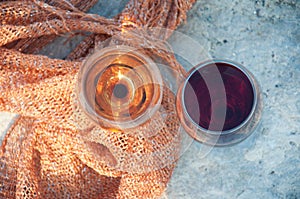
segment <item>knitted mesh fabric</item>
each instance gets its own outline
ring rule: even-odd
[[[97,1],[93,0],[71,0],[67,1],[53,0],[38,1],[34,0],[24,1],[0,1],[1,12],[0,17],[0,110],[20,114],[8,131],[2,143],[0,154],[0,198],[152,198],[159,197],[165,189],[176,163],[180,147],[179,123],[175,111],[175,97],[168,87],[164,87],[161,107],[149,121],[133,129],[116,131],[104,128],[91,122],[78,106],[75,88],[78,70],[84,58],[102,41],[112,36],[118,36],[126,27],[131,30],[136,39],[122,41],[128,45],[140,47],[141,40],[146,40],[153,47],[146,49],[147,53],[160,58],[171,68],[180,73],[184,70],[177,62],[173,54],[167,51],[164,42],[175,28],[185,19],[187,10],[191,8],[193,1],[180,0],[140,1],[130,0],[122,13],[112,19],[84,13]],[[39,50],[59,35],[78,32],[91,33],[65,60],[53,59],[38,54]],[[166,32],[157,29],[141,36],[140,32],[151,27],[161,27],[171,30]],[[134,26],[124,25],[124,21],[134,22]]]

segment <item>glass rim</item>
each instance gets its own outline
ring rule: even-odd
[[[93,107],[88,101],[85,92],[80,92],[80,95],[78,97],[79,103],[84,111],[87,115],[91,119],[95,122],[101,121],[101,124],[104,124],[104,127],[120,128],[121,129],[130,129],[142,124],[146,121],[147,118],[152,117],[159,108],[157,104],[161,104],[163,91],[162,86],[162,81],[163,81],[161,76],[156,76],[157,85],[160,87],[158,95],[159,95],[158,101],[156,105],[153,104],[146,109],[143,113],[134,119],[123,121],[112,121],[96,113]],[[86,81],[86,77],[82,78],[88,68],[89,71],[101,58],[101,56],[106,56],[110,53],[116,52],[116,54],[120,53],[131,54],[131,56],[134,56],[148,64],[151,68],[152,73],[149,75],[159,74],[158,71],[159,71],[158,67],[152,59],[148,56],[142,53],[140,53],[138,48],[134,48],[126,45],[116,45],[114,46],[106,47],[102,49],[98,49],[83,62],[79,71],[78,76],[81,76],[82,79],[77,79],[77,93],[79,88],[83,88]]]
[[[258,103],[258,90],[259,90],[255,84],[256,80],[252,73],[248,70],[242,65],[233,61],[225,59],[213,59],[211,60],[205,61],[197,65],[191,69],[189,70],[188,75],[184,81],[181,94],[181,102],[183,110],[183,114],[185,114],[188,118],[191,123],[198,129],[203,132],[212,135],[226,135],[231,134],[239,130],[245,126],[250,121],[254,114]],[[244,74],[245,74],[249,81],[250,81],[253,92],[253,102],[251,110],[246,119],[240,124],[230,129],[223,131],[216,131],[207,129],[201,126],[194,121],[188,113],[184,99],[184,95],[185,89],[188,83],[188,81],[195,72],[202,68],[211,64],[215,64],[217,63],[222,63],[230,65],[237,68],[238,69]]]

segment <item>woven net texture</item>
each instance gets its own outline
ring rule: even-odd
[[[159,197],[164,191],[171,176],[177,160],[180,146],[179,122],[176,115],[175,106],[175,97],[168,87],[164,87],[161,107],[149,121],[135,128],[127,130],[106,129],[90,121],[77,104],[75,88],[78,70],[87,55],[92,54],[95,47],[102,48],[113,43],[120,43],[139,48],[146,46],[145,52],[153,57],[158,58],[173,70],[179,73],[185,73],[182,68],[168,48],[165,41],[182,21],[186,20],[186,13],[191,7],[194,1],[178,0],[130,0],[122,12],[111,20],[94,14],[84,14],[98,1],[94,0],[47,0],[43,1],[33,0],[11,1],[1,0],[0,8],[0,112],[11,112],[19,115],[7,133],[2,143],[0,154],[0,198],[153,198]],[[57,37],[67,35],[83,34],[85,38],[64,60],[54,59],[39,55],[39,51]],[[102,42],[113,36],[109,44]],[[130,30],[124,38],[124,30]]]

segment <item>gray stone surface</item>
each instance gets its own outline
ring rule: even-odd
[[[181,26],[178,30],[201,44],[210,57],[233,60],[241,63],[253,73],[260,83],[264,97],[264,112],[260,126],[251,137],[239,144],[231,147],[210,149],[202,144],[194,142],[181,157],[167,190],[162,198],[174,199],[207,198],[218,199],[237,198],[241,199],[258,198],[278,198],[295,199],[300,198],[300,44],[300,0],[202,0],[197,2],[189,13],[187,23]],[[115,1],[108,3],[99,2],[91,12],[110,17],[117,13],[124,5],[125,1]],[[0,112],[0,132],[5,132],[13,115]],[[177,44],[185,41],[178,41],[176,37],[170,39],[171,44]],[[193,52],[197,53],[197,49],[187,49]],[[210,153],[204,153],[207,149]]]
[[[195,142],[181,158],[170,182],[166,197],[170,199],[185,198],[238,198],[242,199],[255,198],[286,198],[291,199],[300,198],[300,87],[300,1],[282,0],[267,1],[241,0],[203,0],[197,2],[189,14],[187,23],[178,29],[203,45],[212,58],[230,59],[241,63],[254,74],[260,83],[264,97],[264,112],[261,124],[254,134],[242,143],[231,147],[221,148],[215,148],[203,157],[204,146]],[[198,49],[190,49],[194,51]]]

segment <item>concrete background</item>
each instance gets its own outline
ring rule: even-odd
[[[258,198],[282,198],[293,199],[300,198],[300,1],[283,0],[203,0],[197,2],[188,15],[188,22],[177,29],[204,45],[211,56],[215,58],[230,59],[241,63],[252,72],[260,83],[264,98],[264,112],[261,124],[254,134],[242,143],[231,147],[223,148],[215,148],[207,155],[203,157],[202,152],[205,147],[195,141],[181,159],[170,183],[165,198],[173,199],[182,198],[210,198],[217,199],[221,198],[228,199],[237,198],[241,199]]]
[[[201,44],[210,57],[228,59],[241,63],[252,72],[260,83],[264,98],[264,112],[260,126],[247,140],[235,146],[223,148],[214,148],[207,154],[202,153],[208,148],[200,143],[194,142],[181,157],[167,190],[162,198],[175,199],[205,198],[218,199],[278,198],[295,199],[300,198],[300,0],[202,0],[197,2],[189,13],[187,23],[180,26],[178,30]],[[126,1],[113,0],[108,3],[101,1],[90,11],[108,17],[116,14],[125,6]],[[13,114],[0,113],[0,132],[5,132],[12,119]],[[60,54],[51,56],[61,56],[70,46],[61,46]],[[170,38],[171,44],[179,44],[177,38]],[[194,52],[198,49],[190,49]]]

